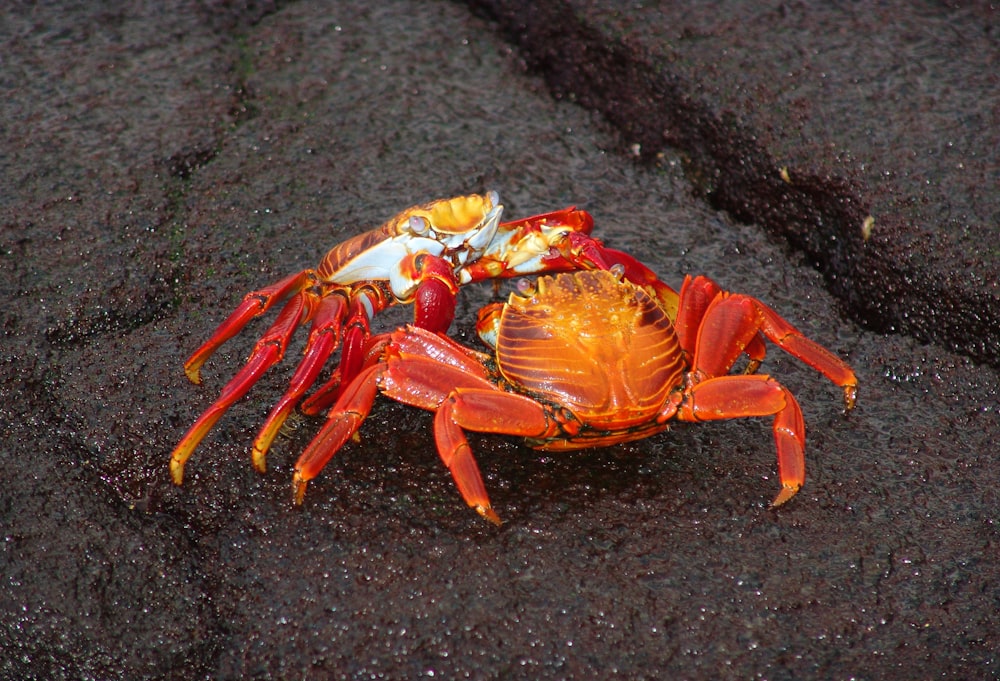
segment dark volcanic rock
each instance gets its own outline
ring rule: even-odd
[[[0,468],[7,483],[0,493],[0,678],[647,678],[970,678],[996,676],[999,599],[996,337],[995,80],[996,36],[989,9],[927,7],[872,16],[788,6],[763,13],[627,8],[545,3],[514,17],[515,3],[492,3],[493,19],[473,15],[460,3],[399,1],[388,3],[189,3],[17,4],[1,21],[0,182]],[[688,272],[710,274],[728,289],[756,295],[857,368],[859,407],[845,419],[838,389],[774,348],[764,364],[802,403],[808,430],[806,488],[778,512],[766,506],[777,490],[770,423],[750,419],[678,428],[642,442],[569,455],[539,454],[511,437],[470,437],[504,527],[494,529],[465,508],[437,457],[428,414],[380,400],[361,433],[312,484],[304,508],[289,503],[290,467],[320,424],[295,417],[270,452],[268,474],[253,473],[246,453],[259,424],[283,391],[303,342],[215,427],[190,460],[184,487],[170,485],[166,460],[175,443],[240,365],[268,321],[256,322],[205,365],[203,387],[186,382],[181,363],[248,292],[315,263],[330,246],[415,202],[497,188],[511,217],[577,204],[593,212],[601,238],[640,257],[672,284]],[[494,295],[488,285],[462,290],[453,335],[471,343],[476,309]],[[403,308],[380,317],[380,329],[408,319]],[[866,241],[860,231],[868,214],[876,218]]]
[[[470,4],[487,10],[558,94],[603,113],[639,153],[650,159],[667,145],[682,152],[692,183],[712,204],[740,220],[761,225],[800,249],[824,274],[828,286],[855,318],[876,330],[902,332],[955,349],[996,367],[1000,365],[1000,162],[1000,79],[993,65],[999,46],[995,11],[902,2],[871,8],[727,2],[704,7],[658,3],[625,11],[613,6],[572,1],[476,0]]]

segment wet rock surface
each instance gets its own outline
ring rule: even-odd
[[[974,3],[950,10],[928,3],[889,2],[878,8],[723,2],[704,10],[668,3],[637,4],[625,10],[611,4],[565,1],[475,0],[472,4],[493,17],[558,94],[606,114],[638,155],[655,156],[666,143],[682,152],[689,179],[711,204],[744,221],[756,223],[803,251],[825,275],[827,286],[857,320],[876,330],[901,332],[950,347],[998,368],[1000,354],[1000,219],[996,198],[1000,183],[1000,95],[993,60],[1000,45],[995,8]]]
[[[820,58],[857,41],[858,21],[846,15],[746,18],[722,31],[719,17],[687,12],[690,30],[663,12],[618,12],[545,2],[540,11],[566,10],[563,27],[590,27],[626,63],[656,64],[656,35],[677,35],[669,75],[724,124],[703,155],[681,135],[641,138],[584,91],[565,87],[528,39],[547,15],[522,14],[520,28],[507,19],[511,7],[399,1],[382,5],[299,3],[233,8],[230,3],[66,8],[42,4],[10,11],[2,28],[4,97],[0,257],[2,514],[0,672],[3,678],[455,678],[724,678],[971,678],[996,676],[1000,594],[996,526],[1000,384],[996,370],[996,192],[990,78],[976,66],[997,56],[991,10],[931,8],[878,24],[880,40],[946,25],[974,42],[974,49],[902,50],[900,98],[913,81],[961,101],[970,115],[943,137],[935,125],[896,124],[878,108],[831,102],[814,78]],[[510,437],[470,438],[504,527],[494,529],[465,507],[436,457],[429,415],[381,400],[361,433],[311,485],[303,509],[290,505],[290,469],[319,422],[297,416],[273,448],[266,476],[251,471],[247,452],[257,427],[283,391],[302,343],[221,421],[191,459],[182,489],[169,483],[166,460],[175,443],[246,357],[263,322],[229,343],[205,366],[203,387],[189,385],[180,365],[247,292],[315,263],[330,246],[415,202],[488,188],[500,189],[510,217],[578,204],[591,212],[606,243],[638,255],[670,283],[697,272],[765,300],[810,336],[849,360],[861,379],[858,409],[844,418],[838,389],[774,348],[764,367],[799,397],[808,429],[806,488],[785,508],[767,508],[777,488],[770,424],[754,419],[678,428],[642,442],[569,455],[539,454]],[[801,96],[773,84],[776,65],[759,51],[768,18],[808,39],[812,53],[779,39]],[[475,310],[494,296],[490,285],[463,290],[452,335],[472,343]],[[811,196],[858,199],[841,214],[808,204],[780,237],[775,225]],[[866,141],[882,139],[892,149],[941,150],[942,164],[902,150],[869,169]],[[755,182],[768,167],[788,167],[787,199]],[[740,153],[749,138],[763,156],[746,155],[746,176],[713,159]],[[875,215],[867,242],[833,217]],[[894,81],[859,58],[855,78],[890,89]],[[948,290],[980,319],[924,303]],[[893,296],[872,287],[893,275],[874,256],[906,268]],[[941,60],[977,78],[942,83]],[[589,46],[576,56],[580,74],[599,61]],[[380,317],[381,328],[407,320],[408,310]],[[852,241],[842,251],[822,245],[831,234]],[[743,57],[712,60],[724,43]],[[921,109],[898,105],[919,123]]]

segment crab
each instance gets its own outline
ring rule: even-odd
[[[249,294],[184,365],[190,382],[201,384],[201,367],[220,346],[241,332],[250,321],[287,299],[272,326],[259,338],[246,364],[223,388],[219,396],[193,424],[172,452],[170,466],[172,480],[181,485],[185,464],[203,438],[234,403],[243,397],[268,369],[281,359],[295,330],[311,322],[304,354],[287,390],[268,415],[252,447],[252,465],[261,472],[266,471],[266,454],[282,425],[297,404],[305,414],[317,414],[335,401],[341,389],[355,378],[363,363],[372,317],[392,305],[413,304],[415,326],[434,332],[446,332],[453,319],[458,287],[471,282],[569,270],[623,268],[628,279],[652,288],[665,308],[676,307],[676,293],[645,266],[627,254],[606,247],[590,235],[594,222],[589,214],[573,207],[504,223],[497,192],[439,200],[405,209],[380,227],[355,236],[330,250],[315,269],[305,269]],[[327,382],[303,400],[338,346],[341,359]]]
[[[327,421],[297,461],[293,481],[294,500],[301,505],[307,485],[364,422],[378,393],[402,403],[434,412],[434,434],[438,452],[466,503],[486,519],[499,525],[464,431],[522,436],[535,449],[559,451],[604,446],[645,438],[667,429],[673,420],[694,422],[772,415],[781,489],[771,504],[776,508],[791,499],[805,482],[805,428],[801,408],[791,392],[769,376],[755,373],[765,355],[765,338],[818,371],[843,390],[845,412],[855,406],[857,381],[853,370],[835,354],[806,337],[764,303],[748,295],[727,293],[707,277],[686,277],[679,296],[679,313],[672,319],[652,291],[623,277],[620,266],[610,270],[581,271],[540,277],[534,285],[524,281],[505,303],[493,303],[480,311],[476,330],[493,352],[478,352],[445,336],[411,325],[372,340],[371,358],[334,404]],[[749,358],[745,374],[729,374],[736,360],[745,353]]]

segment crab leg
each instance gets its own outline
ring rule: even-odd
[[[438,413],[435,432],[439,451],[467,502],[489,520],[499,522],[489,505],[484,486],[468,447],[460,427],[452,420],[443,421],[439,409],[449,414],[452,408],[451,397],[462,390],[490,393],[495,391],[483,366],[477,362],[475,355],[455,342],[412,325],[391,334],[384,361],[377,361],[366,368],[347,386],[331,410],[327,421],[297,462],[293,482],[293,492],[296,503],[301,503],[309,480],[315,477],[342,446],[359,428],[369,413],[378,390],[400,402]],[[522,401],[520,408],[533,403],[526,398],[511,396]],[[372,346],[379,346],[384,342],[378,338]]]
[[[809,339],[764,303],[750,296],[721,292],[714,297],[705,310],[698,328],[692,367],[708,376],[719,376],[727,373],[741,353],[748,352],[758,334],[763,333],[767,338],[787,352],[818,371],[843,389],[845,409],[850,410],[855,404],[857,380],[849,366],[829,350]]]
[[[185,363],[185,372],[191,382],[197,385],[201,383],[200,369],[207,359],[223,344],[241,331],[250,320],[264,313],[275,304],[315,283],[316,279],[314,270],[309,269],[290,276],[272,285],[245,295],[243,301],[204,344],[195,351]]]
[[[660,280],[654,272],[633,257],[621,251],[605,247],[601,241],[590,236],[593,226],[593,218],[586,211],[569,207],[564,209],[501,224],[496,235],[486,251],[474,262],[466,264],[462,269],[462,282],[581,270],[609,270],[616,266],[623,270],[624,277],[633,283],[653,289],[661,305],[671,319],[675,317],[678,309],[678,295],[672,288]]]
[[[296,504],[302,504],[308,481],[315,478],[332,457],[360,427],[369,414],[378,390],[378,377],[382,367],[376,364],[362,371],[343,391],[325,424],[303,452],[296,464],[293,479],[293,499]]]
[[[493,510],[481,474],[466,437],[461,428],[455,425],[454,413],[457,394],[453,393],[441,406],[435,415],[434,424],[435,440],[440,458],[451,473],[454,482],[464,500],[484,518],[498,526],[502,523]]]
[[[713,280],[703,276],[693,277],[686,275],[681,289],[679,310],[673,325],[680,344],[689,358],[694,356],[699,331],[709,306],[718,295],[726,293]],[[747,367],[745,373],[754,373],[766,356],[766,346],[762,335],[758,331],[746,344],[743,350],[750,358],[750,363]],[[728,372],[728,366],[723,373]]]
[[[379,289],[367,287],[354,296],[354,304],[344,327],[343,347],[338,367],[328,381],[302,404],[301,409],[306,415],[315,415],[335,402],[342,386],[346,386],[357,375],[366,359],[366,345],[369,335],[369,323],[375,314],[389,305],[389,297]],[[458,287],[458,283],[449,263],[443,259],[424,254],[408,258],[401,266],[410,279],[417,282],[413,295],[414,315],[414,325],[433,332],[446,332],[453,320]],[[360,295],[367,295],[362,301]]]
[[[493,511],[477,464],[463,430],[543,438],[553,434],[558,430],[548,419],[540,404],[524,396],[500,391],[492,386],[488,389],[457,389],[444,400],[435,416],[435,438],[440,457],[449,469],[463,499],[484,518],[497,525],[502,524],[499,516]]]
[[[310,318],[315,310],[319,297],[307,290],[302,290],[287,303],[272,326],[258,341],[247,363],[229,382],[222,390],[218,399],[199,417],[179,443],[171,455],[170,468],[173,481],[178,485],[182,483],[184,465],[198,444],[226,411],[237,401],[244,396],[265,371],[282,358],[290,336],[299,325]]]
[[[792,394],[775,380],[763,375],[733,375],[707,379],[688,388],[677,413],[677,419],[684,421],[702,421],[774,415],[773,432],[776,445],[779,476],[782,489],[772,502],[772,507],[780,506],[793,497],[805,482],[805,427],[801,409]]]
[[[371,310],[379,311],[383,307],[375,306],[372,298],[364,291],[353,294],[343,325],[341,356],[337,367],[326,382],[300,405],[300,411],[307,415],[315,415],[335,402],[339,397],[342,386],[347,386],[359,373],[363,365],[366,354],[366,345],[370,335],[369,323],[374,314]]]
[[[345,298],[341,293],[335,292],[320,300],[312,325],[303,358],[291,380],[289,388],[285,394],[274,407],[264,423],[253,445],[252,458],[254,468],[260,472],[266,472],[266,454],[271,444],[290,413],[306,390],[314,383],[324,364],[339,344],[342,320],[345,315]]]
[[[296,464],[293,482],[294,501],[302,503],[308,481],[315,477],[343,445],[360,427],[369,414],[375,397],[380,387],[385,394],[403,403],[433,411],[444,401],[453,385],[490,385],[485,378],[464,373],[462,369],[439,364],[425,357],[419,356],[407,359],[390,358],[385,362],[378,362],[364,369],[344,390],[331,410],[325,424],[303,452]]]

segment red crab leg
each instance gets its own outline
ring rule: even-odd
[[[498,526],[502,522],[492,508],[479,469],[465,435],[463,429],[475,431],[543,438],[558,430],[550,421],[541,405],[528,397],[502,391],[491,385],[489,389],[457,389],[443,402],[435,417],[435,438],[439,454],[450,471],[463,499],[483,517]]]
[[[571,259],[567,259],[561,248],[553,246],[553,240],[564,241],[567,234],[589,234],[593,227],[593,218],[585,211],[571,207],[560,210],[499,224],[497,232],[487,249],[475,260],[467,263],[461,268],[463,281],[479,281],[553,272],[564,272],[581,268]]]
[[[385,335],[391,340],[391,350],[387,350],[388,356],[406,359],[414,357],[431,358],[440,363],[459,369],[464,373],[474,375],[488,381],[490,374],[485,368],[492,356],[460,344],[446,336],[413,326],[408,326]]]
[[[570,226],[575,233],[590,234],[594,224],[593,218],[587,211],[578,209],[574,205],[566,208],[501,223],[498,231],[539,232],[545,227],[553,225]]]
[[[266,454],[271,444],[290,413],[305,392],[315,381],[324,364],[336,348],[340,340],[341,323],[344,316],[346,307],[345,296],[338,292],[334,292],[319,301],[319,305],[313,321],[303,358],[290,382],[290,386],[285,394],[274,407],[262,427],[253,445],[252,456],[254,468],[260,472],[266,472]]]
[[[385,298],[375,296],[375,289],[365,289],[352,296],[343,326],[340,362],[328,380],[312,395],[303,402],[299,409],[306,415],[315,415],[332,404],[338,399],[342,386],[346,387],[359,374],[367,354],[366,348],[370,333],[369,324],[372,316],[385,307],[377,303]]]
[[[340,367],[338,366],[333,372],[329,380],[315,393],[300,404],[299,409],[302,413],[312,416],[317,414],[321,411],[330,407],[341,395],[340,388],[342,384]],[[389,334],[381,334],[370,338],[364,343],[362,351],[362,369],[371,366],[380,359],[389,339]]]
[[[293,485],[295,503],[301,503],[309,480],[315,477],[343,445],[359,428],[370,412],[380,381],[384,393],[400,402],[435,412],[453,385],[490,385],[485,379],[444,364],[439,364],[425,357],[415,357],[407,360],[391,358],[385,362],[379,362],[362,370],[354,380],[345,387],[320,431],[303,452],[296,464]]]
[[[780,506],[793,497],[805,482],[805,426],[800,407],[792,394],[777,382],[764,375],[734,375],[707,379],[688,388],[677,414],[678,419],[684,421],[702,421],[774,415],[773,432],[776,445],[779,476],[782,489],[772,502],[772,507]]]
[[[771,308],[754,298],[739,294],[719,294],[709,305],[704,314],[698,335],[692,366],[707,376],[717,376],[727,373],[737,358],[759,332],[787,352],[818,371],[843,389],[845,409],[850,410],[855,405],[857,379],[848,365],[827,349],[804,336]]]
[[[421,329],[412,328],[393,334],[393,342],[387,351],[386,370],[383,375],[383,393],[397,401],[437,412],[435,416],[435,440],[440,457],[450,472],[462,498],[484,518],[498,525],[501,521],[492,508],[479,470],[462,428],[476,431],[542,437],[549,434],[550,424],[541,405],[527,397],[501,391],[490,382],[487,371],[477,358],[485,355],[472,352],[448,338],[437,336]]]
[[[388,358],[368,366],[346,387],[331,410],[327,421],[297,461],[293,482],[293,492],[296,503],[301,503],[309,480],[316,476],[346,441],[358,430],[370,411],[376,393],[380,386],[386,395],[403,403],[435,412],[454,387],[492,388],[481,365],[454,341],[413,326],[393,332],[387,352]],[[383,343],[380,338],[373,346]],[[439,361],[430,358],[445,357]]]
[[[244,396],[265,371],[283,356],[289,337],[300,324],[311,316],[316,306],[317,296],[307,291],[300,291],[284,307],[273,325],[258,341],[248,361],[222,390],[218,398],[197,420],[178,444],[171,456],[170,468],[173,481],[178,485],[182,484],[184,464],[198,444],[230,406]]]
[[[435,332],[446,332],[454,319],[458,287],[450,267],[441,263],[446,270],[446,276],[436,276],[426,279],[418,286],[414,301],[414,325]]]
[[[369,311],[369,306],[365,304],[369,300],[362,291],[353,296],[351,300],[347,318],[344,325],[341,354],[338,370],[341,384],[349,383],[359,374],[364,357],[364,348],[370,334],[369,324],[371,319],[382,307]]]
[[[315,283],[315,274],[313,270],[304,270],[265,288],[246,294],[242,302],[232,314],[219,326],[209,340],[196,350],[185,363],[185,373],[193,384],[201,384],[200,368],[211,355],[223,344],[241,331],[250,320],[262,314],[275,304]]]
[[[370,412],[378,389],[378,377],[382,367],[375,364],[361,372],[342,392],[327,421],[298,459],[293,477],[293,499],[295,504],[302,504],[308,481],[315,477],[342,446],[360,427]]]
[[[301,402],[299,406],[299,411],[308,416],[315,416],[328,407],[340,397],[341,393],[341,387],[343,383],[339,366],[332,371],[328,380],[318,389],[311,395]]]
[[[708,307],[719,294],[726,293],[713,280],[703,276],[693,277],[687,274],[682,285],[679,307],[674,324],[679,343],[689,358],[693,357],[699,331]],[[766,356],[766,345],[762,336],[758,331],[743,350],[750,358],[750,362],[744,373],[754,373]],[[728,366],[723,374],[729,371]]]
[[[355,301],[345,327],[340,363],[330,379],[301,405],[301,410],[308,415],[315,415],[332,404],[337,400],[341,386],[347,385],[359,372],[367,354],[366,344],[369,334],[369,321],[374,314],[388,306],[388,296],[369,295],[365,306],[359,301]],[[423,255],[415,257],[413,279],[419,280],[414,296],[414,325],[433,332],[446,332],[453,320],[458,287],[450,265],[444,260]]]

